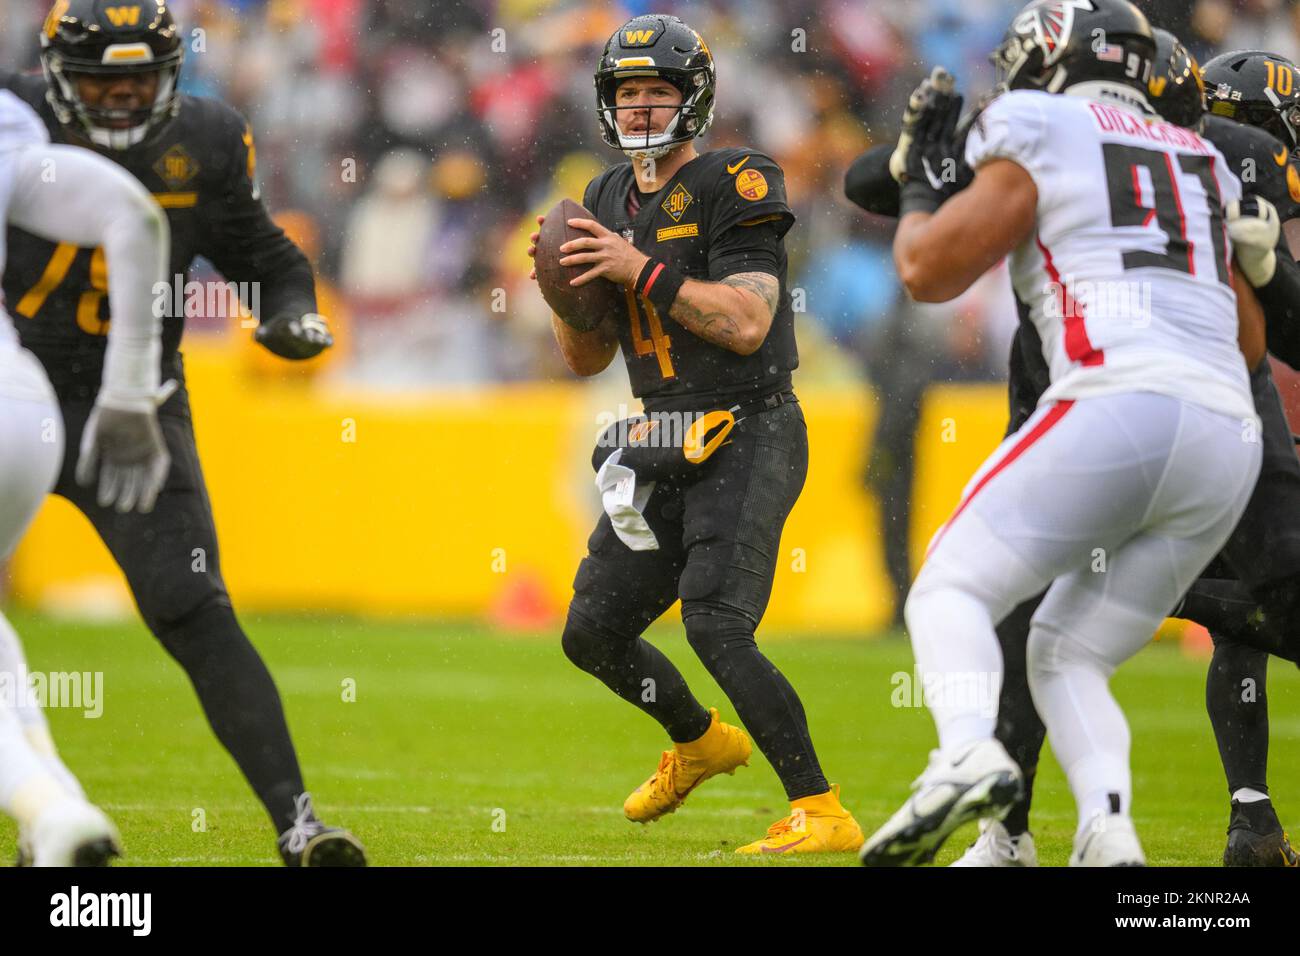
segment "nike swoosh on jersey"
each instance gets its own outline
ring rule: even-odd
[[[729,165],[726,167],[729,174],[735,174],[741,167],[745,165],[750,157],[746,155],[746,157],[734,165]]]

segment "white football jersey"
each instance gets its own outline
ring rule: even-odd
[[[1232,286],[1231,246],[1226,233],[1225,207],[1241,197],[1241,185],[1216,147],[1192,131],[1162,121],[1136,93],[1111,97],[1091,83],[1088,95],[1056,95],[1034,91],[1011,91],[992,102],[972,127],[965,154],[972,169],[998,157],[1014,161],[1031,175],[1037,187],[1036,232],[1008,257],[1017,299],[1039,332],[1052,383],[1041,402],[1134,391],[1164,393],[1247,421],[1255,418],[1246,365],[1238,347],[1237,299]]]
[[[8,212],[14,187],[15,163],[17,152],[24,147],[48,143],[48,136],[44,125],[33,110],[9,91],[3,89],[0,93],[0,275],[4,270],[6,259],[6,229],[2,227],[8,220]],[[17,336],[10,317],[0,298],[0,344],[17,344]]]
[[[33,110],[9,91],[0,91],[0,275],[6,264],[6,227],[15,187],[16,159],[23,148],[48,144],[48,135],[42,122]],[[16,330],[0,292],[0,397],[46,402],[53,401],[53,392],[42,367],[36,358],[21,347]]]

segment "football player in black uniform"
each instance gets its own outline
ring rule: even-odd
[[[1251,375],[1256,407],[1264,424],[1265,464],[1253,499],[1223,554],[1206,572],[1175,613],[1207,626],[1216,642],[1207,680],[1207,703],[1233,799],[1225,865],[1296,865],[1298,861],[1269,801],[1264,783],[1268,736],[1265,679],[1268,652],[1296,659],[1282,611],[1273,610],[1269,627],[1261,603],[1272,593],[1286,594],[1300,576],[1300,522],[1290,516],[1300,516],[1300,466],[1267,362]],[[1245,186],[1244,210],[1255,209],[1249,197],[1263,197],[1286,219],[1299,214],[1300,184],[1281,144],[1266,133],[1205,114],[1204,84],[1195,61],[1171,33],[1156,29],[1158,65],[1150,87],[1151,101],[1166,120],[1196,127],[1221,150]],[[1035,865],[1036,854],[1028,828],[1028,808],[1044,730],[1028,692],[1025,651],[1031,619],[1040,598],[1018,606],[998,628],[1006,668],[1000,700],[997,736],[1024,771],[1025,794],[1003,822],[983,822],[979,840],[956,865]],[[1256,289],[1267,316],[1270,348],[1286,361],[1300,361],[1300,354],[1287,334],[1293,324],[1289,312],[1300,299],[1300,272],[1280,241],[1273,275]],[[1049,379],[1037,333],[1022,321],[1012,347],[1009,384],[1011,416],[1008,434],[1017,430],[1032,413]],[[856,162],[846,178],[846,193],[858,204],[877,214],[897,215],[897,191],[885,183],[890,149],[876,148]],[[1284,596],[1267,605],[1277,609]]]
[[[258,284],[262,319],[256,336],[268,349],[287,358],[307,358],[331,344],[328,328],[315,311],[314,279],[308,261],[272,222],[257,192],[252,130],[236,112],[216,101],[182,95],[176,89],[184,52],[181,34],[164,0],[122,5],[105,0],[56,0],[40,35],[44,76],[0,75],[0,87],[11,90],[40,113],[53,142],[84,146],[113,159],[139,179],[167,212],[171,230],[170,276],[183,276],[197,256],[205,256],[230,282]],[[272,817],[282,858],[289,866],[364,865],[364,851],[351,833],[324,825],[313,815],[274,681],[235,617],[220,571],[214,523],[197,454],[179,346],[185,317],[169,310],[163,319],[162,378],[179,386],[158,412],[173,465],[152,514],[117,513],[74,481],[75,456],[68,456],[55,490],[85,513],[123,571],[148,628],[189,675],[213,731],[232,756]],[[77,447],[99,388],[109,322],[104,251],[53,243],[10,227],[3,290],[24,346],[40,359],[59,397],[69,447]]]
[[[787,680],[756,647],[755,632],[770,597],[783,525],[804,484],[808,461],[806,426],[790,383],[797,357],[783,237],[793,222],[779,165],[758,150],[737,148],[697,153],[693,142],[711,122],[715,87],[714,59],[701,36],[673,16],[635,17],[610,37],[595,75],[598,121],[604,140],[632,158],[603,172],[585,189],[584,204],[595,219],[569,222],[592,235],[561,245],[562,264],[591,267],[574,282],[611,281],[625,286],[627,312],[583,333],[556,317],[554,331],[567,364],[581,376],[604,370],[621,346],[634,395],[642,399],[653,428],[691,421],[672,451],[678,466],[646,471],[610,454],[600,476],[606,507],[578,570],[562,644],[568,659],[662,724],[673,743],[650,778],[626,799],[628,819],[646,823],[676,810],[696,785],[748,762],[750,739],[697,702],[676,668],[640,635],[680,597],[687,639],[735,707],[740,719],[781,778],[792,813],[738,853],[854,851],[864,836],[819,767],[801,701]],[[612,505],[614,477],[631,474],[638,492],[621,511]]]

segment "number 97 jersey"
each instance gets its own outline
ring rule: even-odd
[[[1137,391],[1158,391],[1247,421],[1255,417],[1247,372],[1237,341],[1237,309],[1224,207],[1241,197],[1241,186],[1218,149],[1192,131],[1163,121],[1138,94],[1125,92],[1095,98],[1014,90],[998,98],[977,118],[967,141],[967,160],[973,169],[998,158],[1014,161],[1030,174],[1037,188],[1036,230],[1009,257],[1013,284],[1022,311],[1038,330],[1052,381],[1041,402]]]

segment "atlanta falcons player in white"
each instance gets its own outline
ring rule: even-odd
[[[0,219],[49,240],[85,247],[103,246],[109,267],[113,321],[109,334],[102,388],[78,459],[78,480],[89,485],[98,475],[100,501],[124,510],[150,511],[171,465],[155,418],[160,389],[160,322],[153,309],[158,284],[165,282],[169,233],[166,217],[137,180],[112,162],[82,148],[50,145],[43,125],[32,110],[7,91],[0,93]],[[18,820],[25,850],[34,866],[100,865],[119,852],[117,832],[109,819],[86,800],[81,787],[56,754],[43,714],[31,693],[22,649],[9,622],[0,614],[0,794],[0,808]],[[20,346],[10,316],[0,307],[0,561],[9,556],[55,481],[64,455],[63,425],[55,395],[38,360]],[[4,231],[0,228],[0,272],[5,262]]]
[[[1140,649],[1228,537],[1251,495],[1262,458],[1246,363],[1262,360],[1262,315],[1252,290],[1234,274],[1227,222],[1241,213],[1241,187],[1217,149],[1194,133],[1162,121],[1143,96],[1156,46],[1145,18],[1124,0],[1037,2],[1021,12],[997,57],[1008,86],[971,127],[964,154],[974,182],[949,196],[940,171],[951,158],[961,100],[940,70],[913,96],[896,160],[903,177],[903,212],[894,248],[898,271],[914,297],[928,302],[952,299],[1006,255],[1022,312],[1039,333],[1052,380],[1034,416],[995,451],[970,481],[954,514],[936,535],[904,610],[940,743],[910,800],[863,845],[862,860],[870,866],[926,863],[953,829],[970,819],[1004,815],[1020,788],[1019,769],[994,737],[996,711],[970,689],[990,686],[994,704],[1003,666],[994,627],[1018,603],[1049,589],[1032,623],[1028,654],[1032,695],[1076,800],[1079,818],[1072,865],[1145,865],[1130,815],[1129,731],[1107,682],[1116,667]]]

